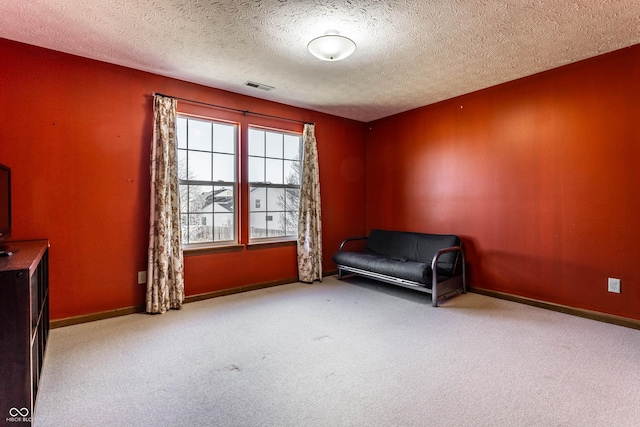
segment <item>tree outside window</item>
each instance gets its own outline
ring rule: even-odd
[[[300,195],[301,161],[302,139],[299,134],[290,133],[252,127],[249,130],[249,171],[250,193],[250,239],[277,238],[289,238],[297,236],[299,199]]]
[[[224,242],[232,242],[236,240],[236,217],[235,210],[237,194],[236,166],[237,125],[228,123],[179,116],[177,122],[178,156],[178,169],[181,204],[182,241],[184,245],[205,244]]]

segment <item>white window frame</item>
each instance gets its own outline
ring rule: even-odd
[[[179,182],[181,197],[181,221],[183,246],[184,250],[233,245],[238,244],[238,202],[239,196],[238,173],[238,154],[240,127],[239,123],[210,118],[179,113],[177,127],[179,174]],[[228,147],[222,147],[220,142],[216,145],[215,137],[212,130],[210,149],[198,147],[191,143],[189,122],[208,123],[224,127],[231,127],[233,131],[233,142],[231,151],[229,141],[223,142]],[[192,211],[192,197],[197,197],[190,191],[200,186],[211,188],[211,193],[202,204],[211,201],[211,210],[200,212]],[[191,161],[195,163],[198,153],[203,160],[211,156],[211,176],[207,178],[194,176],[195,172],[191,167]],[[219,239],[220,233],[228,233],[224,226],[216,228],[217,219],[225,217],[232,222],[229,238]],[[227,199],[224,203],[215,202],[217,188],[222,195],[223,188],[231,189],[233,201],[229,203]],[[210,234],[212,239],[190,242],[190,233],[197,228],[205,234]],[[209,217],[214,224],[196,224],[190,222],[185,226],[185,218],[206,221]],[[226,160],[225,167],[216,167],[216,159],[222,159]],[[185,123],[187,127],[183,133],[180,129],[181,123]],[[216,173],[223,174],[225,179],[216,179]],[[233,156],[230,163],[228,156]],[[232,162],[231,170],[228,169]],[[208,194],[204,192],[199,195]]]
[[[249,242],[253,243],[271,241],[286,241],[297,240],[298,230],[298,206],[300,194],[302,171],[302,133],[253,125],[249,125],[247,146],[248,192],[248,234]],[[276,153],[268,148],[270,138],[280,136],[282,140],[282,154]],[[261,133],[264,135],[262,152],[257,152],[255,148],[256,136]],[[281,224],[283,234],[269,235],[270,231],[276,230],[277,222]],[[269,172],[275,172],[279,163],[282,168],[279,178],[274,175],[268,176]],[[297,174],[297,183],[292,183],[290,179]],[[297,140],[297,150],[293,149],[293,139]],[[262,172],[256,165],[263,161]],[[274,221],[274,215],[279,215],[278,220]],[[294,162],[298,165],[295,171]],[[259,218],[264,216],[264,222]],[[261,175],[262,179],[255,178]],[[292,203],[291,207],[286,205]]]

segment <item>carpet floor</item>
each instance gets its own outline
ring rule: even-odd
[[[312,285],[297,283],[195,302],[162,315],[136,314],[51,330],[35,414],[35,426],[534,426],[640,426],[640,331],[471,293],[452,298],[433,309],[429,295],[360,278],[339,281],[333,276]]]

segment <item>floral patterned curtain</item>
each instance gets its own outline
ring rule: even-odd
[[[154,94],[154,123],[151,160],[151,199],[146,304],[146,312],[151,313],[163,313],[172,308],[180,309],[184,299],[184,272],[181,242],[180,212],[176,154],[176,99]]]
[[[303,134],[303,146],[302,179],[301,183],[297,250],[299,281],[310,283],[316,280],[322,280],[322,242],[321,209],[320,190],[318,160],[314,124],[305,124]]]

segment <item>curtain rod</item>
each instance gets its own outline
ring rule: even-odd
[[[282,120],[300,123],[305,124],[313,124],[315,123],[288,118],[272,115],[262,113],[254,112],[247,110],[236,109],[236,108],[218,105],[184,98],[167,95],[155,92],[154,95],[158,95],[175,99],[181,101],[203,105],[237,112],[241,113],[246,116],[247,114],[265,117]]]

